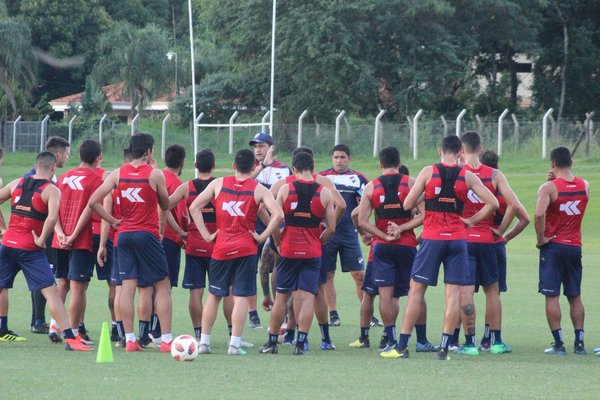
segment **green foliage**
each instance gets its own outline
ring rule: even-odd
[[[81,103],[83,113],[87,115],[104,114],[110,110],[110,104],[106,96],[101,87],[95,81],[90,74],[86,79],[85,89],[83,95]]]

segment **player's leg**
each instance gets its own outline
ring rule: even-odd
[[[157,347],[149,335],[151,319],[154,301],[154,286],[147,283],[140,279],[138,282],[138,303],[137,308],[139,335],[139,343],[141,347]]]
[[[296,290],[298,285],[299,266],[294,260],[281,257],[278,263],[276,281],[275,287],[277,288],[275,299],[271,312],[269,320],[268,337],[268,341],[259,349],[259,353],[266,354],[276,354],[278,351],[277,347],[279,330],[284,320],[292,292]]]
[[[460,354],[471,355],[478,355],[479,352],[475,343],[476,317],[476,312],[474,300],[475,286],[477,279],[477,271],[482,269],[480,252],[483,250],[479,243],[467,243],[468,253],[468,285],[461,287],[460,308],[460,320],[464,328],[465,342],[456,352]]]
[[[46,323],[45,312],[46,304],[46,300],[40,290],[31,291],[32,303],[32,327],[31,331],[34,333],[43,333],[48,334],[50,329],[50,325]],[[51,268],[54,268],[55,260],[55,251],[52,247],[53,233],[47,238],[45,253]]]
[[[360,334],[359,339],[349,344],[351,348],[370,348],[370,342],[369,338],[371,325],[374,311],[374,298],[379,293],[377,288],[372,281],[372,262],[369,262],[366,268],[362,288],[364,294],[361,302],[359,314],[360,322]]]
[[[83,323],[87,300],[86,293],[89,282],[93,274],[94,264],[94,258],[93,253],[86,250],[69,250],[69,270],[68,277],[70,291],[69,312],[71,320],[71,326],[78,327],[76,334],[85,344],[93,344],[89,339]]]
[[[328,278],[328,273],[326,265],[323,264],[323,258],[321,258],[321,264],[318,276],[318,285],[315,297],[313,301],[314,307],[314,313],[319,326],[325,343],[331,343],[329,328],[331,326],[331,322],[328,316],[328,307],[326,297],[326,282]],[[296,325],[299,326],[299,308],[300,300],[295,293],[293,296],[293,306],[296,318]],[[309,347],[308,341],[305,341],[305,346],[304,351],[307,351]],[[300,333],[300,329],[298,326],[298,330]]]
[[[340,320],[337,310],[337,295],[334,282],[336,266],[339,248],[339,243],[334,239],[330,239],[323,248],[322,259],[322,267],[326,273],[323,282],[323,294],[325,303],[330,314],[330,321],[331,326],[339,326]]]
[[[562,282],[562,264],[560,254],[562,249],[557,245],[553,243],[549,243],[540,248],[539,279],[539,292],[545,296],[545,311],[548,324],[554,340],[553,345],[549,348],[545,350],[545,354],[558,355],[565,355],[566,351],[564,347],[561,325],[561,321],[562,315],[559,301],[560,289]]]
[[[308,335],[314,313],[314,304],[315,294],[302,290],[298,290],[294,297],[298,299],[297,304],[298,337],[293,355],[303,355],[305,351],[307,340],[308,342]]]
[[[156,313],[161,323],[161,341],[160,352],[170,352],[170,350],[172,339],[172,307],[171,286],[171,282],[167,276],[165,278],[154,283],[154,287],[156,299]]]
[[[232,334],[228,350],[228,355],[245,355],[246,353],[242,348],[242,335],[248,309],[248,297],[256,295],[257,255],[242,257],[234,260],[233,275],[231,281],[234,304],[232,312]]]
[[[564,293],[568,300],[570,309],[570,317],[573,325],[575,337],[574,346],[574,353],[580,355],[586,355],[584,343],[584,331],[585,309],[581,299],[582,263],[581,248],[573,246],[562,246],[566,249],[562,253],[565,265],[563,278],[564,286]]]

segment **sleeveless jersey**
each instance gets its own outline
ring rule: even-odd
[[[546,228],[544,234],[545,237],[557,236],[551,242],[576,246],[581,246],[581,222],[583,218],[588,200],[584,180],[576,177],[571,181],[567,181],[561,178],[556,178],[551,182],[556,186],[558,193],[556,200],[549,205],[546,214]]]
[[[213,250],[212,259],[227,260],[257,254],[257,244],[249,231],[254,230],[256,225],[258,206],[255,200],[255,190],[258,182],[249,178],[239,182],[234,176],[223,177],[222,187],[220,192],[213,202],[216,212],[216,224],[219,231]]]
[[[119,174],[119,179],[117,187],[117,199],[121,210],[122,216],[121,224],[118,229],[120,233],[138,231],[148,231],[159,239],[158,220],[158,199],[156,191],[152,189],[149,182],[149,178],[153,168],[145,164],[135,167],[130,164],[120,167]]]
[[[79,218],[88,205],[88,202],[91,196],[102,183],[102,178],[98,176],[94,170],[90,168],[82,168],[78,167],[68,171],[59,178],[57,185],[61,192],[61,196],[59,210],[59,220],[62,226],[65,236],[70,236],[74,231]],[[88,223],[82,232],[78,235],[70,249],[81,249],[93,251],[92,230],[92,224]],[[52,247],[59,249],[58,237],[55,235],[52,241]]]
[[[466,230],[461,218],[467,193],[467,187],[465,181],[465,170],[455,165],[449,166],[439,163],[432,166],[432,176],[425,189],[425,211],[422,236],[423,239],[442,240],[457,240],[466,238]]]
[[[118,196],[118,192],[115,188],[111,194],[113,202],[111,215],[117,219],[121,219],[122,217],[120,206],[120,197]],[[113,238],[113,246],[117,247],[118,243],[118,230],[116,230],[111,226],[109,230],[108,238]]]
[[[94,212],[93,211],[91,220],[92,222],[92,231],[94,235],[98,235],[100,234],[101,226],[101,218]],[[103,178],[103,176],[106,171],[105,169],[98,167],[94,169],[94,171],[98,177]]]
[[[395,173],[383,175],[373,181],[373,190],[371,198],[371,203],[375,213],[375,225],[383,232],[387,231],[388,222],[393,222],[399,225],[406,223],[412,219],[412,211],[403,209],[403,199],[405,199],[409,191],[409,176]],[[392,242],[388,242],[378,237],[374,237],[374,244],[379,243],[416,247],[416,238],[413,229],[402,232],[400,238]]]
[[[474,243],[491,243],[495,242],[491,228],[493,225],[494,216],[491,215],[482,220],[472,227],[467,229],[467,241]],[[497,191],[492,182],[494,169],[486,165],[482,165],[477,168],[473,168],[465,164],[464,169],[473,173],[480,179],[483,184],[492,194],[496,195]],[[467,219],[473,216],[483,208],[485,204],[473,191],[469,189],[467,195],[467,199],[464,204],[463,217]]]
[[[11,214],[7,231],[3,234],[2,243],[3,246],[24,250],[41,250],[35,243],[32,230],[38,235],[42,233],[43,226],[48,214],[48,205],[41,199],[41,193],[51,182],[45,179],[35,179],[30,176],[21,179],[11,196]]]
[[[188,221],[187,217],[188,213],[184,200],[182,200],[170,211],[175,221],[183,231],[188,231]],[[163,171],[166,181],[167,194],[172,195],[175,191],[182,183],[178,176],[165,169]],[[164,237],[183,246],[183,242],[173,229],[167,224],[165,224],[165,228]]]
[[[323,186],[313,181],[297,180],[289,184],[289,193],[283,205],[283,209],[285,217],[285,227],[282,235],[281,250],[281,255],[287,258],[304,259],[321,257],[322,253],[320,238],[322,231],[321,222],[325,214],[325,209],[322,204],[320,194]]]
[[[189,219],[188,233],[185,251],[186,254],[197,257],[211,257],[214,246],[214,242],[208,243],[201,236],[190,214]],[[216,178],[211,177],[205,180],[196,179],[187,182],[189,193],[185,207],[189,208],[193,202],[201,192],[205,190],[209,183]],[[209,232],[213,234],[216,230],[216,218],[214,204],[211,202],[201,210],[204,222]]]

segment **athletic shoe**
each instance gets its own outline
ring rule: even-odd
[[[382,348],[380,348],[377,350],[381,353],[386,352],[393,350],[396,346],[395,342],[394,344],[386,344],[386,346]]]
[[[63,339],[60,334],[60,333],[52,331],[48,335],[49,340],[53,343],[57,343],[58,344],[63,343]]]
[[[42,323],[35,325],[31,325],[31,327],[30,328],[32,333],[39,334],[48,334],[49,330],[49,325],[46,323]]]
[[[593,350],[593,353],[598,354],[600,353],[600,347],[596,348]]]
[[[465,344],[459,348],[456,353],[458,354],[462,354],[471,356],[475,356],[479,355],[479,352],[475,344]]]
[[[210,345],[204,344],[199,344],[198,349],[198,353],[201,354],[211,354],[211,350]]]
[[[126,342],[125,351],[128,352],[139,352],[143,351],[143,349],[138,342],[139,341],[135,341],[127,340]]]
[[[1,331],[0,332],[0,342],[22,342],[27,341],[27,339],[10,330],[3,330]]]
[[[416,352],[436,352],[438,351],[438,347],[434,345],[429,342],[424,343],[416,342],[415,349]]]
[[[228,355],[234,355],[243,356],[247,354],[246,351],[239,347],[231,346],[231,344],[228,348]]]
[[[276,344],[271,344],[268,342],[259,348],[259,353],[264,354],[276,354],[278,353],[278,349]]]
[[[169,352],[171,351],[171,347],[172,341],[169,342],[163,341],[162,340],[159,351],[162,352]]]
[[[448,355],[448,350],[442,348],[437,351],[436,358],[439,360],[450,360],[450,358]]]
[[[159,349],[161,345],[162,344],[159,344],[157,345],[152,338],[148,337],[149,338],[139,338],[138,340],[138,344],[143,348],[150,348]]]
[[[382,351],[387,345],[387,336],[383,335],[382,334],[378,348],[379,351]]]
[[[293,355],[302,356],[300,355],[305,355],[305,350],[298,348],[300,347],[295,346],[293,351]]]
[[[581,342],[574,345],[574,353],[577,355],[586,355],[587,353],[587,352],[584,346],[584,343]]]
[[[289,338],[291,339],[286,338],[284,334],[283,341],[282,339],[281,344],[285,346],[290,345],[294,345],[295,341],[295,339]]]
[[[484,341],[480,343],[479,350],[481,352],[490,352],[491,348],[491,344],[490,341]]]
[[[254,316],[249,318],[249,327],[253,329],[262,329],[263,327],[260,320],[259,316]]]
[[[115,347],[120,348],[125,348],[126,346],[126,342],[124,337],[120,337],[116,343],[115,342]]]
[[[321,347],[320,345],[321,350],[327,351],[331,351],[336,349],[336,348],[333,343],[323,342],[325,341],[321,342]]]
[[[76,339],[65,339],[65,350],[70,351],[92,351],[93,349],[80,341]]]
[[[361,341],[361,339],[360,338],[355,341],[349,344],[349,347],[352,348],[370,348],[370,343],[369,338],[366,338]]]
[[[544,351],[545,354],[552,355],[557,355],[562,356],[566,355],[566,350],[564,346],[564,345],[559,346],[555,346],[554,342],[553,344],[552,342],[552,346]]]
[[[379,321],[375,316],[371,317],[370,326],[373,327],[383,327],[384,325],[383,323]]]
[[[241,338],[240,347],[243,348],[254,348],[254,344],[245,340],[244,338]]]
[[[158,348],[159,348],[162,342],[161,335],[154,332],[154,336],[152,332],[148,334],[149,337],[152,341],[155,346],[152,346]]]
[[[94,344],[94,342],[90,340],[89,335],[88,337],[87,333],[81,333],[81,332],[77,335],[76,339],[89,346]]]
[[[310,348],[309,342],[307,341],[305,341],[304,344],[304,352],[308,352]],[[298,340],[294,339],[295,340],[291,343],[295,346],[296,345],[296,341]]]
[[[448,346],[448,352],[452,352],[456,353],[461,347],[460,343],[458,342],[455,343]]]
[[[510,353],[512,352],[512,348],[508,345],[504,343],[500,343],[490,346],[488,351],[489,351],[494,354],[499,354]]]
[[[403,349],[398,349],[397,347],[393,347],[393,348],[387,351],[381,352],[381,357],[386,358],[409,358],[409,352],[408,347],[404,347]]]
[[[329,326],[334,327],[340,326],[341,325],[341,321],[339,317],[339,315],[336,315],[332,316],[329,322]]]

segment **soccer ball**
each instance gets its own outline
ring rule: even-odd
[[[180,335],[174,339],[171,345],[171,354],[173,358],[177,361],[192,361],[196,359],[198,355],[198,347],[197,342],[195,338],[189,335]]]

